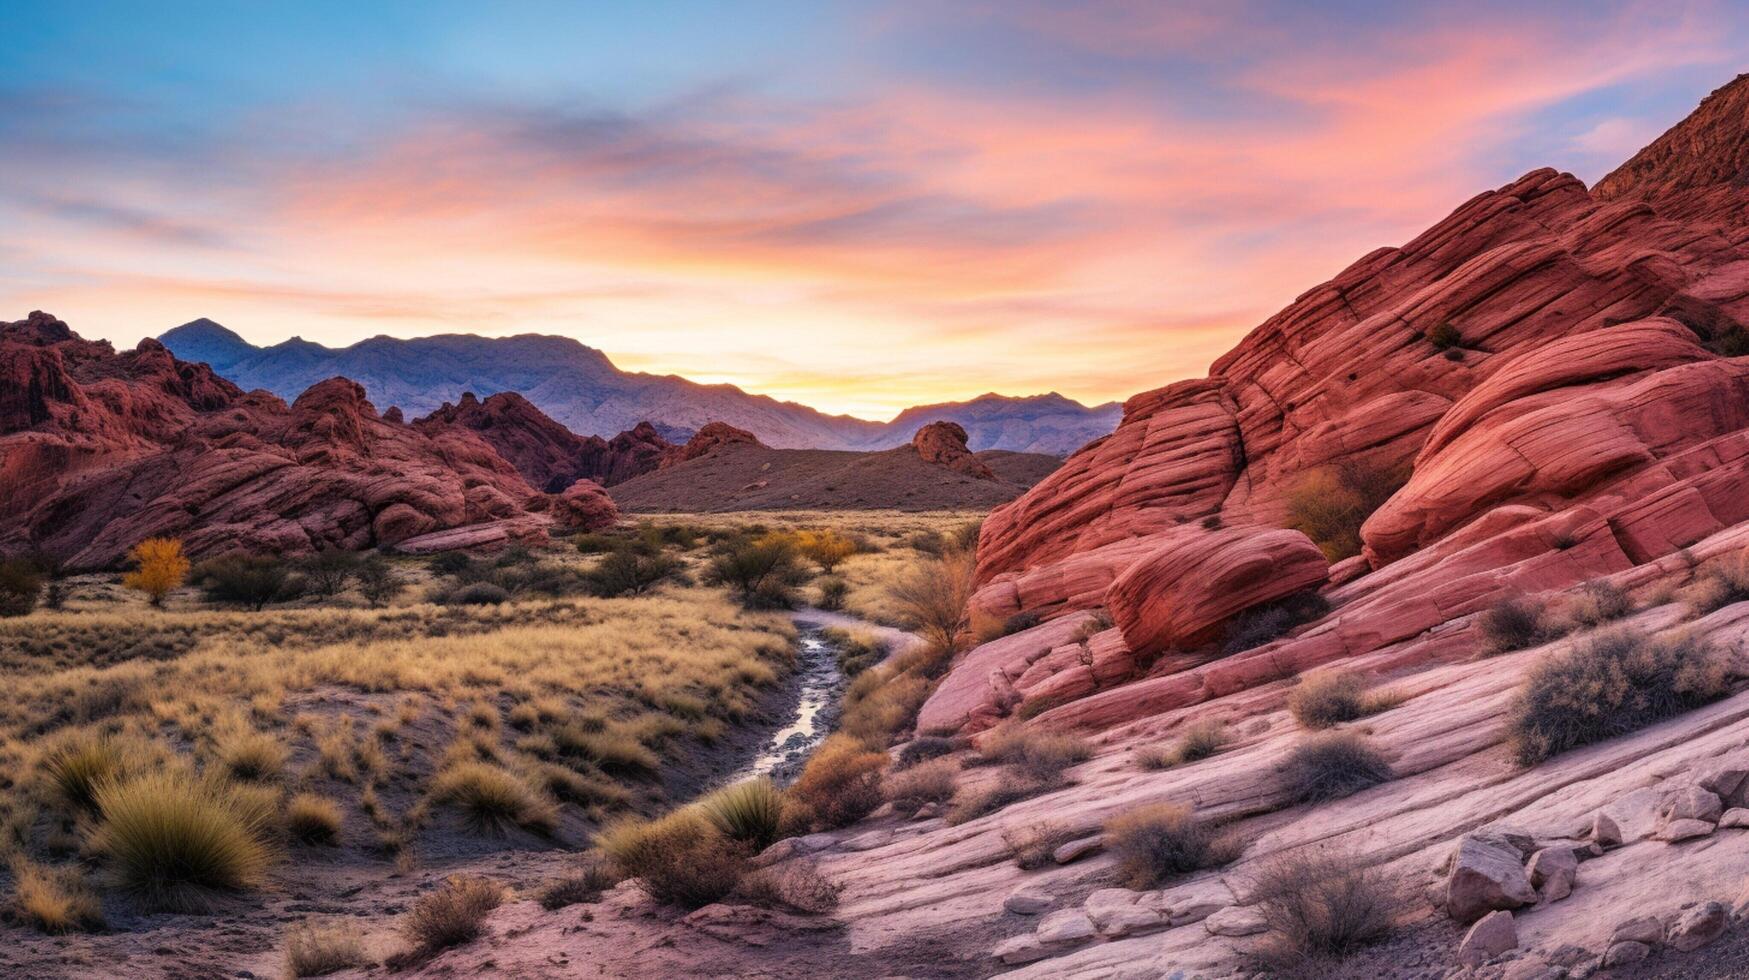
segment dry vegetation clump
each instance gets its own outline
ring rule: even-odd
[[[1283,765],[1282,780],[1286,797],[1294,803],[1314,803],[1345,797],[1393,778],[1394,773],[1386,759],[1362,736],[1352,731],[1311,736],[1301,741],[1289,754]]]
[[[864,743],[851,736],[840,733],[828,737],[809,758],[801,773],[786,793],[786,822],[798,829],[821,831],[846,826],[869,814],[882,803],[882,772],[886,764],[885,752],[869,751]]]
[[[840,670],[847,678],[855,678],[869,668],[878,664],[888,656],[892,647],[886,640],[867,630],[851,630],[833,627],[823,630],[822,634],[838,649],[837,663]]]
[[[241,729],[224,737],[217,749],[218,760],[228,774],[234,779],[251,782],[266,782],[276,780],[286,765],[288,752],[279,740],[267,734],[245,729]]]
[[[1403,901],[1396,887],[1350,854],[1303,849],[1276,857],[1264,864],[1252,886],[1257,907],[1267,926],[1260,958],[1272,972],[1291,972],[1312,962],[1342,958],[1389,936],[1396,911]]]
[[[1523,595],[1508,595],[1498,601],[1478,616],[1476,622],[1481,634],[1481,649],[1484,656],[1496,655],[1536,646],[1556,638],[1561,634],[1543,602]]]
[[[1002,770],[998,778],[975,787],[962,787],[952,800],[945,818],[948,824],[956,826],[995,812],[1015,803],[1037,796],[1063,785],[1062,778],[1038,779],[1017,770]]]
[[[812,865],[790,862],[783,865],[753,871],[742,878],[735,891],[736,895],[755,905],[814,914],[824,914],[837,906],[842,890],[841,884],[828,878]]]
[[[920,635],[929,647],[940,650],[955,650],[969,626],[968,611],[973,585],[975,562],[972,555],[963,551],[948,551],[939,558],[922,560],[897,577],[888,587],[891,600],[905,626]]]
[[[1094,747],[1084,738],[1073,734],[1038,731],[1013,722],[986,734],[978,749],[977,761],[984,764],[1000,764],[1017,766],[1025,775],[1035,780],[1061,780],[1066,770],[1091,758]]]
[[[286,937],[287,972],[295,978],[323,976],[345,970],[369,965],[360,931],[352,924],[304,922],[288,930]]]
[[[1139,890],[1155,888],[1168,879],[1195,871],[1227,864],[1236,858],[1243,845],[1218,824],[1196,817],[1188,807],[1175,804],[1157,804],[1137,808],[1112,819],[1105,826],[1106,848],[1118,858],[1118,881],[1124,887]]]
[[[438,773],[431,783],[430,797],[435,802],[453,805],[460,811],[469,828],[477,833],[503,835],[512,825],[543,834],[554,832],[559,818],[552,802],[540,791],[518,776],[495,765],[476,761],[457,764]]]
[[[747,862],[752,853],[747,844],[724,837],[699,809],[688,807],[651,821],[628,819],[608,828],[599,838],[598,845],[620,874],[640,879],[647,891],[658,900],[694,909],[715,902],[730,894],[748,870]]]
[[[800,563],[800,556],[792,535],[766,534],[750,540],[731,540],[723,543],[707,567],[706,582],[727,587],[747,609],[791,609],[797,602],[796,589],[810,576]]]
[[[1531,765],[1573,748],[1612,738],[1705,705],[1729,693],[1729,671],[1724,659],[1708,644],[1688,636],[1656,638],[1625,626],[1581,641],[1567,652],[1545,658],[1529,671],[1508,715],[1508,736],[1520,764]]]
[[[652,554],[640,551],[633,547],[623,546],[610,551],[586,575],[590,590],[595,595],[602,597],[613,597],[645,594],[678,572],[681,566],[680,560],[659,551]]]
[[[1686,591],[1686,598],[1697,615],[1704,615],[1733,604],[1749,600],[1749,554],[1741,553],[1711,560],[1697,569],[1694,582]]]
[[[0,617],[19,617],[27,615],[35,608],[43,589],[43,574],[33,563],[20,559],[0,560]]]
[[[136,545],[128,553],[129,560],[137,567],[122,578],[123,586],[144,593],[153,607],[160,607],[170,592],[181,586],[190,569],[190,563],[183,553],[181,540],[166,538],[147,538]]]
[[[1224,720],[1216,719],[1205,719],[1189,725],[1174,743],[1168,746],[1152,746],[1137,751],[1137,761],[1141,768],[1149,770],[1165,770],[1214,756],[1230,739]]]
[[[956,736],[941,736],[923,735],[906,742],[895,755],[894,769],[902,770],[926,761],[942,757],[963,749],[967,744],[965,740]]]
[[[330,798],[313,793],[303,792],[295,795],[286,803],[285,820],[287,832],[294,842],[309,845],[334,845],[338,843],[343,824],[343,814],[338,804]]]
[[[542,907],[549,911],[577,904],[582,904],[597,901],[602,893],[618,884],[619,880],[605,861],[586,857],[580,870],[562,876],[543,885],[536,896]]]
[[[1567,602],[1566,615],[1572,627],[1578,629],[1592,629],[1623,618],[1634,611],[1633,600],[1626,591],[1611,583],[1599,581],[1588,583]]]
[[[900,810],[913,811],[927,803],[944,804],[951,800],[957,789],[959,768],[953,761],[942,759],[917,765],[887,776],[883,782],[887,800]]]
[[[1076,838],[1075,833],[1066,825],[1049,820],[1005,829],[1001,835],[1009,851],[1009,855],[1017,867],[1023,870],[1033,870],[1045,866],[1053,860],[1055,851]]]
[[[1402,702],[1400,696],[1390,692],[1368,692],[1362,677],[1354,673],[1328,671],[1306,675],[1292,690],[1288,699],[1289,710],[1300,724],[1309,729],[1324,729],[1386,710]]]
[[[782,833],[784,796],[767,777],[744,781],[718,790],[704,797],[697,804],[719,833],[731,840],[745,843],[755,854],[776,841]]]
[[[1293,629],[1326,616],[1331,608],[1328,600],[1316,592],[1304,591],[1272,603],[1245,610],[1227,624],[1222,649],[1222,655],[1231,655],[1263,645],[1285,635]]]
[[[273,801],[239,792],[240,788],[173,769],[101,784],[95,794],[102,820],[93,839],[93,849],[107,858],[118,881],[151,908],[187,911],[202,909],[213,892],[249,889],[259,884],[274,856],[269,837]]]
[[[469,876],[453,876],[439,888],[419,898],[403,920],[402,930],[417,954],[426,955],[472,941],[480,934],[484,917],[503,902],[504,888],[496,882]]]
[[[105,920],[98,896],[75,867],[47,868],[16,857],[12,863],[13,891],[10,904],[12,912],[20,921],[41,932],[56,934],[78,931],[91,931],[104,928]]]
[[[839,730],[873,747],[884,748],[895,738],[908,731],[915,722],[917,714],[933,689],[930,679],[919,674],[905,671],[893,665],[863,672],[844,695]]]
[[[200,587],[205,598],[211,603],[241,606],[259,612],[268,604],[293,600],[304,594],[307,589],[307,581],[300,575],[295,574],[288,564],[277,559],[259,556],[229,556],[202,563],[192,574],[192,580]]]
[[[1360,529],[1365,520],[1406,483],[1410,474],[1407,466],[1392,467],[1358,462],[1349,462],[1336,466],[1319,468],[1304,474],[1289,492],[1287,498],[1287,525],[1303,532],[1334,562],[1361,554]]]

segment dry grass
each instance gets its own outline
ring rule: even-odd
[[[1477,617],[1476,624],[1480,632],[1480,650],[1485,657],[1529,648],[1550,641],[1560,635],[1560,631],[1544,603],[1537,599],[1522,595],[1509,595],[1499,600]]]
[[[872,812],[882,801],[882,772],[887,762],[885,753],[870,751],[859,740],[843,734],[835,734],[824,741],[809,759],[800,775],[785,795],[789,812],[785,820],[797,827],[813,830],[828,830],[848,825]]]
[[[1047,732],[1029,728],[1020,723],[1012,722],[986,735],[978,750],[978,760],[984,763],[1014,765],[1034,780],[1061,779],[1066,770],[1091,758],[1094,749],[1086,739],[1072,734]]]
[[[459,810],[468,826],[477,833],[503,835],[512,825],[544,834],[556,829],[558,816],[551,800],[520,777],[497,766],[481,762],[465,762],[441,771],[432,781],[430,795],[432,801],[452,805]]]
[[[1365,520],[1408,481],[1408,466],[1397,468],[1358,463],[1315,469],[1302,475],[1287,494],[1288,526],[1302,531],[1318,545],[1330,561],[1334,562],[1360,554],[1363,545],[1359,532]]]
[[[615,886],[619,880],[605,862],[594,858],[586,859],[579,870],[548,882],[542,886],[536,897],[544,909],[550,911],[573,905],[596,901],[604,891]]]
[[[323,976],[344,970],[369,965],[369,959],[365,951],[360,931],[352,924],[306,922],[288,930],[286,938],[287,972],[295,978]]]
[[[105,925],[99,898],[76,868],[47,868],[19,859],[13,863],[14,884],[11,905],[14,914],[27,925],[42,932],[54,934],[100,929]]]
[[[428,954],[470,942],[480,934],[484,917],[503,902],[504,890],[501,885],[478,877],[456,876],[447,880],[442,887],[419,898],[403,920],[403,932],[418,953]]]
[[[1157,804],[1137,808],[1112,819],[1105,826],[1107,849],[1117,857],[1117,879],[1122,886],[1138,890],[1151,889],[1176,876],[1229,863],[1236,858],[1242,848],[1237,839],[1223,830],[1219,825],[1196,817],[1188,807],[1174,804]]]
[[[736,894],[755,905],[797,911],[808,914],[824,914],[837,906],[842,890],[841,884],[828,878],[812,865],[790,862],[780,866],[757,870],[743,877],[736,889]]]
[[[97,790],[97,804],[103,820],[93,840],[93,849],[107,857],[120,884],[150,907],[177,910],[203,909],[212,892],[244,890],[259,885],[274,856],[267,837],[272,803],[211,780],[202,780],[175,770],[104,784]]]
[[[653,821],[627,820],[607,829],[599,838],[599,847],[622,875],[638,878],[654,898],[684,907],[696,908],[719,900],[732,892],[746,872],[751,851],[747,844],[724,837],[697,808],[684,808]]]
[[[1345,853],[1304,849],[1271,859],[1264,864],[1253,885],[1256,904],[1268,928],[1259,954],[1263,965],[1273,973],[1292,975],[1317,961],[1339,959],[1385,938],[1391,931],[1396,910],[1403,904],[1396,886]]]
[[[1354,732],[1339,732],[1312,736],[1303,740],[1290,752],[1283,765],[1282,781],[1286,797],[1294,803],[1316,803],[1348,796],[1393,778],[1393,772],[1388,762],[1365,738]]]
[[[950,760],[943,759],[923,763],[888,776],[884,780],[884,790],[887,798],[895,807],[905,811],[913,811],[927,803],[945,804],[953,797],[957,789],[959,766]]]
[[[1141,768],[1155,771],[1173,768],[1213,756],[1228,742],[1230,737],[1224,721],[1217,719],[1206,719],[1190,724],[1172,745],[1148,747],[1137,751],[1137,762]]]
[[[293,841],[309,845],[333,845],[338,843],[343,824],[343,815],[339,805],[333,799],[307,792],[294,795],[286,805],[285,818],[286,830]]]
[[[1022,870],[1035,870],[1052,862],[1055,850],[1077,838],[1075,833],[1065,825],[1056,822],[1044,821],[1003,830],[1002,837],[1008,848],[1011,860]]]
[[[729,839],[745,843],[756,853],[775,842],[780,835],[783,822],[783,796],[768,778],[759,778],[745,781],[717,790],[698,801],[698,806],[719,832]]]
[[[1364,679],[1356,674],[1332,671],[1306,675],[1292,690],[1288,699],[1289,710],[1300,724],[1309,729],[1324,729],[1386,710],[1402,702],[1401,697],[1391,692],[1367,692]]]

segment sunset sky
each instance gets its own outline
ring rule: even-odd
[[[43,308],[120,347],[205,315],[262,344],[295,336],[339,346],[373,335],[560,333],[602,349],[624,368],[684,375],[878,419],[916,402],[1055,390],[1086,401],[1106,401],[1195,374],[1268,314],[1375,246],[1402,242],[1473,195],[1545,165],[1594,181],[1747,66],[1749,11],[1728,3],[1431,4],[902,2],[378,3],[36,3],[0,4],[0,319]]]

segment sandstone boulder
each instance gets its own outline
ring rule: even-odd
[[[1520,852],[1500,839],[1483,835],[1468,835],[1460,840],[1452,859],[1445,896],[1447,914],[1461,922],[1471,922],[1494,910],[1510,910],[1536,902],[1537,895],[1524,869]]]
[[[1460,962],[1472,966],[1479,965],[1517,947],[1518,943],[1516,926],[1511,911],[1492,911],[1485,915],[1470,928],[1461,942],[1458,954]]]
[[[967,445],[968,436],[965,429],[956,422],[936,421],[919,428],[913,437],[912,446],[924,462],[941,466],[979,479],[996,480],[994,472],[971,452]]]

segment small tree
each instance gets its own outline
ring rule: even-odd
[[[182,585],[189,571],[190,563],[183,552],[182,541],[171,538],[149,538],[140,542],[130,550],[128,557],[138,567],[123,578],[123,586],[146,593],[152,606],[161,607],[167,594]]]
[[[227,558],[213,564],[207,572],[202,587],[207,598],[211,601],[245,605],[258,612],[268,603],[294,597],[299,591],[285,565],[276,559],[252,556]]]
[[[42,588],[42,577],[34,563],[19,559],[0,562],[0,616],[25,616],[34,609]]]
[[[937,650],[954,650],[969,624],[969,603],[973,588],[974,563],[970,555],[960,551],[951,551],[938,559],[927,559],[914,566],[889,587],[889,594],[909,624]]]
[[[824,573],[830,574],[836,570],[840,564],[858,551],[856,543],[850,538],[832,531],[810,532],[799,535],[799,545],[803,554],[818,565]]]
[[[806,578],[806,573],[797,565],[795,548],[786,537],[771,535],[753,542],[736,545],[713,559],[709,569],[709,581],[730,587],[745,606],[757,608],[785,608],[794,604],[793,588]]]
[[[359,571],[361,561],[355,553],[337,549],[330,549],[316,554],[304,561],[302,569],[311,591],[325,597],[332,597],[345,589],[348,583]]]
[[[373,557],[359,564],[355,574],[360,591],[372,607],[382,607],[405,589],[405,584],[390,565],[381,558]]]

